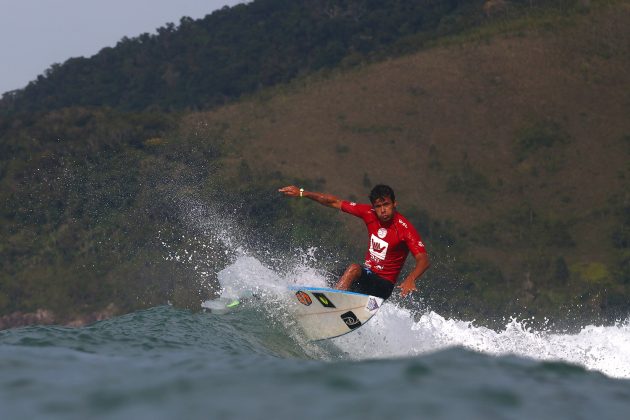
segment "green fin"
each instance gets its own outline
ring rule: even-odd
[[[238,306],[241,303],[237,300],[233,300],[233,301],[226,305],[226,307],[231,308]]]

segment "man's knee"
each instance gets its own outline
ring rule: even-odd
[[[356,277],[360,276],[362,269],[361,265],[354,263],[349,266],[348,267],[346,271],[347,274],[353,276],[351,277]]]
[[[349,289],[352,283],[361,276],[362,271],[362,267],[358,264],[355,263],[348,266],[342,276],[336,284],[335,288],[343,290]]]

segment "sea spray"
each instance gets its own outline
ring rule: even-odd
[[[252,292],[252,287],[270,286],[274,284],[295,284],[326,285],[326,281],[331,281],[331,275],[322,271],[322,260],[338,262],[319,247],[291,247],[266,242],[257,237],[256,233],[244,230],[236,219],[235,211],[227,209],[222,210],[191,197],[182,197],[178,203],[178,217],[183,230],[175,235],[171,232],[157,231],[158,239],[162,246],[165,260],[179,265],[196,275],[194,287],[200,300],[221,296],[233,297]],[[239,275],[229,278],[235,269],[239,271]]]
[[[308,353],[317,349],[318,356],[327,359],[345,358],[355,360],[411,357],[440,351],[454,347],[461,347],[487,355],[498,356],[515,355],[541,361],[559,361],[580,365],[586,369],[599,371],[611,377],[630,378],[630,327],[628,321],[612,326],[587,326],[575,334],[562,334],[536,330],[526,327],[524,321],[510,320],[502,331],[497,331],[463,320],[447,319],[428,309],[418,314],[411,310],[388,302],[381,309],[374,318],[357,331],[334,339],[329,343],[318,345],[309,345]],[[225,295],[238,296],[248,290],[253,290],[261,296],[261,306],[278,309],[278,305],[265,305],[266,300],[272,301],[279,292],[291,284],[325,285],[326,277],[309,267],[305,267],[302,275],[296,274],[297,266],[291,275],[280,275],[250,256],[241,256],[218,274]],[[331,351],[331,342],[336,349]]]
[[[251,251],[244,237],[227,213],[220,213],[201,203],[191,200],[182,202],[182,215],[190,229],[187,246],[164,243],[167,258],[188,265],[198,272],[201,286],[215,290],[216,296],[232,298],[257,296],[259,309],[264,308],[262,315],[270,322],[281,329],[311,357],[316,359],[335,360],[339,359],[360,360],[411,357],[438,352],[455,346],[492,356],[515,355],[541,361],[558,361],[580,365],[587,369],[602,372],[611,377],[630,378],[630,319],[612,326],[585,326],[575,333],[557,333],[529,328],[527,320],[509,319],[502,331],[476,325],[471,321],[446,318],[419,303],[397,304],[394,298],[384,305],[378,314],[359,330],[325,343],[308,343],[294,331],[290,317],[283,311],[278,299],[288,285],[330,286],[337,278],[318,268],[321,250],[315,247],[305,249],[297,248],[287,252],[272,252],[270,248]],[[207,282],[210,277],[216,280],[216,284]]]
[[[416,321],[408,309],[402,309],[387,303],[369,324],[355,335],[348,335],[335,340],[336,344],[356,358],[361,359],[376,357],[381,358],[413,356],[442,350],[451,347],[463,347],[474,351],[496,356],[516,355],[537,360],[556,361],[578,364],[590,370],[597,370],[611,377],[630,378],[630,329],[628,321],[612,326],[586,326],[576,334],[561,334],[537,331],[524,327],[522,323],[513,319],[508,323],[503,331],[497,331],[481,326],[476,326],[471,322],[444,318],[435,312],[427,311]]]

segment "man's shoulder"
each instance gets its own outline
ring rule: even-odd
[[[426,253],[425,245],[422,241],[419,233],[409,220],[399,213],[397,213],[397,218],[395,219],[395,223],[400,226],[401,230],[400,231],[403,237],[407,243],[407,245],[414,256],[420,253]]]
[[[346,200],[342,201],[342,206],[344,206],[347,208],[352,209],[358,211],[369,211],[373,212],[373,209],[371,205],[358,203],[351,201]]]
[[[396,214],[395,223],[396,223],[406,229],[415,229],[413,225],[411,223],[405,216],[398,212]]]
[[[341,210],[347,213],[363,219],[366,223],[376,217],[371,205],[363,204],[347,201],[343,201],[341,206]]]

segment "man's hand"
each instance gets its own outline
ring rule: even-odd
[[[400,290],[401,295],[404,299],[408,294],[412,292],[417,291],[416,285],[415,278],[407,277],[401,284],[396,287],[400,289]]]
[[[430,264],[426,253],[420,253],[415,256],[416,264],[413,270],[398,287],[401,291],[401,295],[403,298],[411,292],[417,291],[416,284],[416,280],[426,271]]]
[[[293,186],[287,186],[279,189],[278,191],[289,197],[299,197],[300,193],[300,191],[298,187],[291,185]]]
[[[338,198],[332,195],[323,193],[301,190],[304,192],[300,196],[300,188],[295,186],[291,185],[279,189],[278,191],[289,197],[303,197],[317,202],[328,207],[340,209],[342,201]]]

